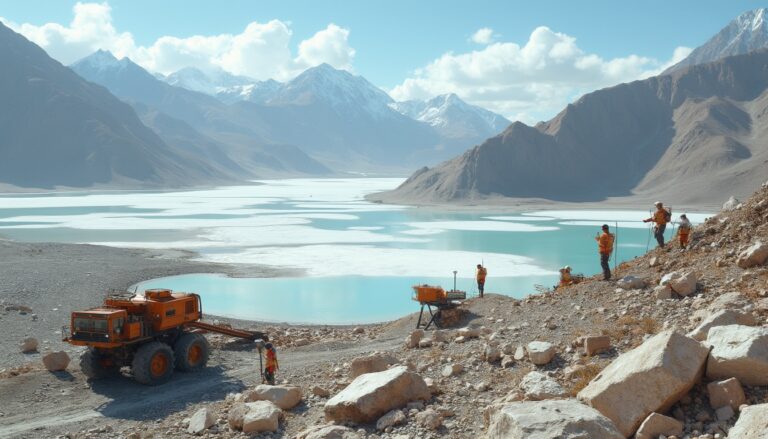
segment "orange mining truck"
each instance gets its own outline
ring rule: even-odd
[[[210,346],[202,332],[214,332],[255,341],[268,339],[265,333],[240,330],[201,322],[202,308],[200,296],[192,293],[180,293],[165,289],[149,289],[142,295],[127,293],[109,295],[100,307],[71,313],[71,329],[63,328],[64,340],[74,345],[88,347],[81,357],[80,366],[86,376],[95,379],[118,373],[121,367],[129,365],[136,381],[149,385],[162,384],[170,379],[175,369],[181,371],[195,371],[205,367],[210,353]]]

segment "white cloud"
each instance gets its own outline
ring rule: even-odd
[[[113,25],[110,6],[106,3],[78,3],[73,7],[74,19],[67,25],[49,23],[38,25],[28,23],[18,24],[1,17],[0,21],[42,47],[53,57],[67,66],[99,49],[109,50],[119,58],[126,56],[151,71],[168,74],[185,67],[196,67],[207,71],[220,68],[235,74],[250,76],[257,79],[289,79],[309,67],[323,63],[327,63],[335,67],[351,70],[355,51],[349,44],[349,30],[334,24],[330,24],[306,40],[299,42],[295,57],[291,48],[292,32],[288,23],[273,19],[266,23],[250,22],[240,34],[198,35],[182,38],[171,36],[162,36],[149,46],[137,45],[131,32],[119,32]]]
[[[576,43],[576,38],[542,26],[535,29],[525,44],[521,45],[511,42],[494,42],[481,49],[465,53],[447,53],[418,70],[390,91],[395,100],[424,99],[440,94],[455,93],[470,102],[501,113],[511,119],[531,123],[552,117],[566,105],[585,93],[596,89],[650,76],[659,72],[690,51],[686,48],[677,48],[671,61],[665,63],[651,58],[634,55],[606,60],[597,55],[584,52]]]
[[[492,42],[494,38],[493,29],[485,27],[476,31],[470,38],[471,41],[475,43],[484,45],[488,44]]]

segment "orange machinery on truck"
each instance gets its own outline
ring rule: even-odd
[[[240,330],[201,322],[202,310],[200,296],[192,293],[179,293],[166,289],[151,289],[140,295],[127,293],[108,296],[101,307],[72,313],[69,337],[64,327],[64,341],[74,345],[88,347],[81,357],[80,366],[85,375],[93,379],[100,378],[119,371],[122,366],[129,366],[137,382],[154,386],[170,380],[174,369],[182,371],[193,371],[205,368],[211,347],[202,333],[208,331],[251,340],[269,340],[265,333]]]

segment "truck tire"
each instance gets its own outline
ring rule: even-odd
[[[176,369],[186,372],[195,371],[202,369],[206,366],[210,352],[210,346],[206,338],[202,334],[188,333],[181,336],[174,345],[175,363]]]
[[[138,348],[134,357],[132,364],[132,368],[134,379],[138,382],[147,385],[158,385],[166,382],[172,377],[174,366],[174,356],[171,347],[167,344],[155,341],[146,344]]]
[[[80,367],[83,373],[90,379],[100,379],[116,374],[119,369],[113,366],[105,366],[103,363],[103,356],[93,349],[89,349],[83,353],[80,358]]]

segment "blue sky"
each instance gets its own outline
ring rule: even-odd
[[[263,40],[276,45],[265,52],[230,53],[214,59],[213,65],[262,80],[272,76],[285,81],[313,63],[324,61],[361,75],[393,94],[396,99],[423,98],[442,92],[455,92],[470,101],[527,121],[552,115],[562,104],[591,89],[650,75],[672,59],[677,48],[693,48],[705,41],[743,11],[767,6],[765,2],[741,1],[545,1],[287,1],[113,0],[106,2],[113,36],[98,37],[99,25],[89,41],[70,41],[72,32],[60,41],[50,35],[59,28],[40,28],[50,23],[71,27],[76,1],[29,0],[21,1],[0,1],[0,18],[48,50],[50,54],[66,64],[100,43],[119,55],[127,55],[149,69],[166,73],[185,63],[201,63],[200,67],[212,67],[198,57],[191,61],[155,48],[157,40],[170,36],[182,40],[194,36],[239,35],[253,22],[273,25],[260,33],[272,35]],[[517,58],[514,45],[523,49],[529,40],[571,46],[565,57],[577,64],[580,74],[586,61],[592,70],[568,86],[568,78],[545,72],[531,76],[552,77],[550,82],[541,81],[537,87],[525,82],[529,72],[522,72],[517,84],[500,84],[500,77],[488,79],[489,88],[477,86],[484,80],[483,72],[465,82],[457,79],[470,63],[487,65],[495,57],[509,57],[509,64],[533,63],[539,65],[544,61]],[[481,28],[490,28],[491,38],[479,44],[470,39]],[[482,55],[472,56],[473,52],[482,52],[494,45],[508,44]],[[264,66],[242,58],[262,58]],[[495,73],[517,75],[517,68]],[[547,109],[533,111],[536,101]],[[300,45],[307,40],[305,54],[300,53]],[[551,31],[534,33],[542,25]],[[130,44],[121,37],[130,32]]]

